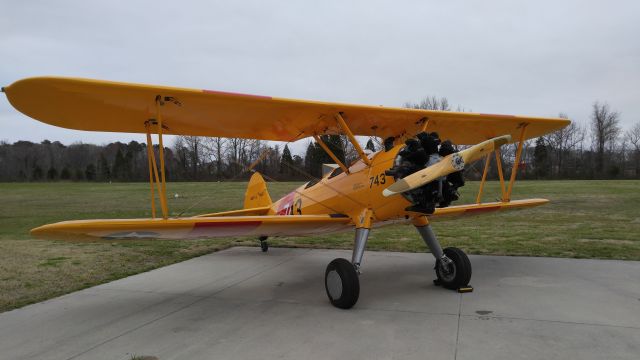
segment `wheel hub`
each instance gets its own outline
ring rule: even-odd
[[[342,280],[340,276],[337,271],[331,270],[327,275],[326,281],[327,283],[327,287],[329,294],[332,299],[339,299],[342,295]]]
[[[456,273],[456,269],[455,264],[451,261],[443,262],[442,260],[439,264],[440,274],[443,281],[448,282],[452,281],[455,279]]]

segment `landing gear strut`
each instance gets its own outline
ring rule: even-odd
[[[461,292],[461,289],[467,288],[472,272],[471,264],[466,254],[460,249],[453,247],[442,249],[426,217],[422,219],[418,219],[413,223],[436,260],[435,268],[437,279],[435,283],[449,289],[457,290]]]
[[[348,309],[354,306],[358,299],[360,290],[359,280],[360,268],[370,229],[366,228],[356,228],[355,241],[351,262],[343,258],[335,258],[327,267],[325,273],[325,287],[327,295],[332,305],[342,309]]]

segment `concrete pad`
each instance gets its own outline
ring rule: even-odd
[[[463,317],[461,321],[457,356],[457,360],[476,359],[592,359],[597,360],[608,359],[638,359],[640,354],[640,330],[621,327],[518,319],[485,317],[473,318]]]
[[[460,294],[432,285],[434,260],[430,254],[371,252],[365,254],[360,300],[353,310],[334,309],[326,298],[323,282],[325,266],[335,257],[350,257],[349,251],[272,248],[266,255],[257,248],[239,247],[201,257],[8,312],[0,315],[0,359],[129,359],[133,354],[155,356],[161,359],[266,359],[335,358],[358,359],[493,359],[594,358],[637,359],[640,352],[640,262],[511,257],[472,256],[474,293]]]
[[[640,262],[600,260],[589,260],[512,257],[496,257],[472,256],[473,277],[472,282],[476,289],[473,293],[465,296],[462,311],[463,315],[475,315],[487,311],[493,316],[580,323],[585,322],[593,324],[633,327],[640,327]]]

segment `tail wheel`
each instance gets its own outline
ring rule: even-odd
[[[467,286],[470,280],[472,272],[470,261],[465,253],[459,249],[454,247],[450,247],[443,250],[444,255],[450,260],[446,263],[441,260],[437,260],[436,265],[436,272],[439,283],[446,288],[455,290]]]
[[[261,236],[257,239],[260,241],[260,245],[262,252],[267,252],[269,248],[268,242],[267,241],[268,237],[266,236]]]
[[[341,258],[336,258],[327,267],[325,273],[325,287],[327,295],[333,306],[343,309],[349,309],[356,303],[359,297],[359,280],[357,272],[353,264],[348,260]]]
[[[268,242],[265,240],[261,241],[260,240],[260,244],[262,252],[267,252],[269,248]]]

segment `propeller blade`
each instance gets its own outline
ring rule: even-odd
[[[464,169],[465,165],[480,159],[502,145],[511,141],[511,135],[503,135],[505,136],[496,137],[480,143],[462,151],[451,154],[443,158],[437,163],[403,178],[398,180],[387,188],[383,190],[383,196],[387,197],[393,195],[416,189],[437,179],[438,178]]]

